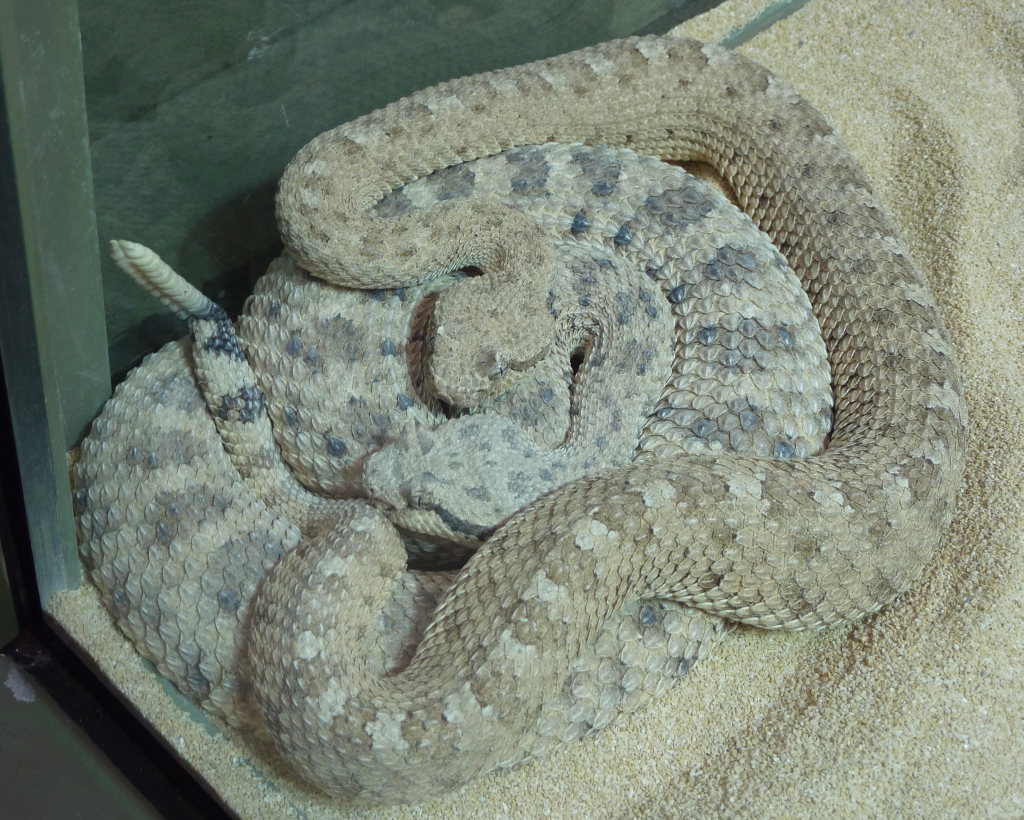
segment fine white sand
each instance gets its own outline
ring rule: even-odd
[[[1024,812],[1024,392],[1023,202],[1024,192],[1024,3],[1005,0],[934,3],[923,0],[817,0],[740,48],[795,84],[849,142],[901,227],[945,312],[966,375],[971,421],[969,473],[951,533],[920,581],[894,605],[867,622],[817,635],[779,635],[739,629],[677,689],[627,723],[535,764],[487,777],[431,805],[373,810],[352,809],[316,796],[282,774],[270,755],[220,735],[179,709],[114,628],[90,587],[57,596],[49,607],[54,618],[237,814],[245,818],[322,818],[330,816],[487,818],[781,817],[1021,817]],[[758,15],[769,3],[735,0],[680,28],[686,34],[717,41]]]

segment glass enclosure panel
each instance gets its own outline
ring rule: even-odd
[[[10,167],[3,177],[5,192],[2,298],[25,309],[9,314],[2,328],[7,379],[33,536],[32,541],[41,598],[80,583],[64,453],[81,438],[115,383],[147,353],[184,334],[186,328],[113,267],[105,248],[112,237],[144,242],[234,314],[280,247],[273,214],[273,192],[286,161],[314,135],[419,88],[451,77],[539,58],[632,32],[657,33],[716,3],[705,0],[471,3],[362,0],[247,0],[214,4],[185,0],[163,3],[128,0],[65,0],[49,3],[12,0],[0,6],[0,38],[5,86],[5,136],[10,136]]]
[[[8,274],[0,284],[0,296],[20,310],[11,313],[0,334],[15,426],[41,599],[53,622],[156,725],[173,727],[165,739],[182,755],[195,738],[231,752],[217,753],[260,789],[279,791],[264,759],[237,754],[236,740],[136,657],[89,584],[81,587],[65,451],[78,441],[115,383],[147,354],[187,332],[183,325],[113,266],[105,250],[110,239],[125,238],[146,244],[234,315],[281,247],[272,202],[282,169],[298,149],[319,133],[420,88],[451,78],[541,58],[632,33],[661,33],[716,3],[705,0],[588,0],[465,0],[234,0],[218,4],[197,0],[83,0],[43,4],[14,0],[0,6],[4,87],[12,171],[0,177],[7,198],[4,227],[21,232],[16,241],[0,243]]]
[[[451,78],[541,58],[640,31],[661,32],[713,3],[678,0],[506,0],[434,0],[236,0],[214,4],[189,0],[80,0],[84,72],[111,366],[116,380],[145,353],[183,333],[185,328],[115,268],[104,251],[109,239],[126,238],[151,246],[174,268],[234,314],[280,248],[273,212],[273,195],[284,164],[313,136],[418,89]]]

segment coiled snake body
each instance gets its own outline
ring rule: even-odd
[[[611,617],[639,632],[662,617],[662,635],[691,634],[688,658],[716,633],[718,618],[774,629],[819,628],[864,616],[891,601],[919,575],[950,519],[964,464],[964,410],[960,377],[931,295],[856,163],[819,115],[787,85],[756,64],[712,46],[666,37],[627,40],[428,89],[317,138],[288,167],[278,196],[279,219],[289,252],[316,278],[363,287],[391,287],[472,264],[485,272],[438,295],[429,332],[434,351],[429,378],[443,399],[459,405],[486,399],[542,358],[552,332],[548,296],[559,269],[556,256],[536,243],[536,225],[507,207],[449,202],[408,223],[371,215],[368,210],[391,190],[432,171],[524,145],[578,141],[627,147],[667,159],[707,161],[724,176],[744,210],[771,237],[800,278],[824,338],[832,380],[835,418],[827,448],[800,460],[723,452],[692,455],[673,447],[572,479],[510,517],[475,555],[445,594],[409,663],[385,671],[420,638],[414,598],[428,595],[404,573],[404,550],[380,514],[357,502],[318,501],[266,449],[274,392],[204,372],[198,355],[199,387],[219,384],[221,437],[231,457],[211,445],[217,434],[192,423],[206,411],[178,345],[147,363],[146,384],[125,384],[111,406],[158,409],[190,421],[166,465],[152,445],[117,427],[124,414],[105,410],[85,444],[75,483],[84,558],[123,628],[185,688],[242,722],[254,722],[244,690],[249,679],[266,728],[300,773],[331,793],[366,802],[418,801],[442,793],[484,772],[542,752],[573,735],[565,725],[600,726],[601,691],[588,702],[585,690],[602,682],[602,632]],[[223,319],[209,313],[192,327],[197,346],[211,361],[240,359]],[[401,646],[380,650],[381,619],[405,623]],[[577,689],[585,716],[551,717]],[[182,513],[201,498],[206,512],[197,522]],[[201,600],[198,612],[181,612],[184,600]],[[274,563],[250,610],[244,607]],[[114,438],[123,461],[109,463]],[[504,316],[524,317],[509,332]],[[302,540],[294,521],[311,522]],[[180,558],[168,571],[157,558]]]

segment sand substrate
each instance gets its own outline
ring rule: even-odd
[[[178,708],[112,625],[90,587],[55,597],[50,613],[169,742],[241,818],[321,818],[333,816],[465,818],[546,817],[1020,817],[1024,814],[1024,397],[1024,276],[1022,272],[1024,4],[1007,0],[935,3],[918,0],[849,3],[816,0],[740,49],[793,82],[842,134],[862,161],[929,277],[957,346],[966,378],[971,420],[970,458],[965,486],[951,533],[918,584],[888,609],[866,622],[816,635],[782,635],[740,629],[673,692],[627,723],[535,764],[484,778],[453,795],[424,806],[361,811],[319,798],[282,774],[271,756],[210,730]],[[716,42],[757,16],[767,3],[732,2],[682,27],[686,33]]]

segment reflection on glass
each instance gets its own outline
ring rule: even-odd
[[[112,266],[104,251],[110,238],[129,238],[154,248],[173,267],[234,313],[280,247],[273,215],[273,195],[284,164],[313,136],[420,88],[458,76],[538,59],[637,31],[663,31],[709,4],[672,0],[462,0],[233,0],[211,4],[200,0],[80,0],[80,10],[86,90],[99,236],[104,258],[104,288],[111,366],[116,381],[145,353],[184,333],[184,328]]]

